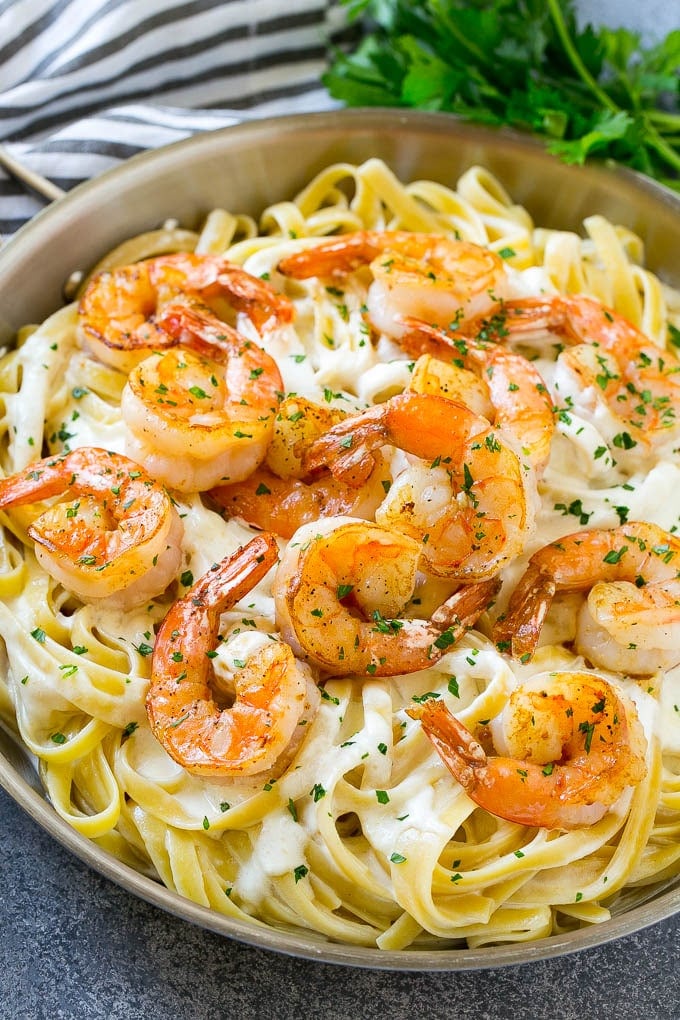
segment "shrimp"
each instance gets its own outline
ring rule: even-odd
[[[363,484],[373,467],[371,451],[389,443],[425,462],[400,472],[375,516],[377,521],[420,541],[427,570],[439,576],[472,579],[490,577],[522,550],[533,529],[538,496],[534,471],[512,448],[508,440],[486,420],[463,405],[440,396],[407,391],[339,423],[312,444],[305,458],[309,471],[327,465],[335,477],[352,485]]]
[[[472,341],[427,324],[408,320],[411,331],[399,342],[406,350],[419,353],[423,345],[429,347],[434,343],[434,353],[422,353],[414,368],[410,387],[418,392],[437,393],[468,404],[468,394],[477,394],[477,399],[472,408],[512,434],[536,469],[540,471],[548,461],[555,424],[553,404],[544,381],[534,365],[521,355],[502,345]]]
[[[487,248],[441,235],[390,230],[384,231],[362,231],[340,235],[282,259],[277,268],[284,275],[297,279],[342,277],[364,266],[369,266],[372,279],[367,294],[368,318],[376,329],[394,337],[400,337],[405,331],[402,320],[411,317],[445,325],[494,310],[507,291],[507,277],[502,259]]]
[[[158,479],[180,492],[204,491],[226,480],[237,481],[249,476],[263,460],[271,437],[283,383],[276,362],[258,345],[225,327],[210,311],[175,301],[158,316],[158,323],[172,337],[182,341],[182,345],[148,357],[130,373],[121,398],[121,414],[128,431],[126,451],[141,462]],[[213,357],[201,352],[209,348]]]
[[[380,454],[376,454],[376,466],[364,486],[353,487],[336,479],[327,471],[310,476],[304,469],[302,459],[309,445],[331,427],[346,418],[346,412],[339,409],[320,405],[300,396],[289,396],[281,402],[263,467],[259,468],[243,481],[214,488],[209,494],[229,515],[242,517],[250,524],[289,539],[300,526],[323,517],[343,515],[370,519],[378,507],[390,482],[390,474]]]
[[[82,447],[59,457],[51,457],[34,463],[20,472],[0,480],[0,508],[4,509],[38,502],[52,497],[68,494],[70,500],[53,504],[38,516],[28,528],[28,535],[35,543],[35,555],[45,571],[85,602],[106,600],[107,604],[126,610],[162,593],[176,575],[181,563],[182,523],[166,490],[142,470],[138,464],[124,456],[100,448]]]
[[[570,830],[594,824],[613,806],[626,788],[640,783],[646,773],[646,739],[633,702],[621,695],[604,677],[584,672],[540,673],[513,691],[500,716],[490,726],[498,756],[491,756],[441,701],[429,700],[406,711],[412,717],[418,720],[450,772],[476,804],[497,816],[521,825]]]
[[[460,589],[434,612],[430,620],[396,618],[414,594],[422,546],[413,540],[376,524],[344,517],[302,526],[285,549],[273,584],[277,619],[284,638],[297,654],[314,662],[326,675],[393,676],[412,672],[430,666],[465,632],[490,605],[500,585],[496,577]]]
[[[229,516],[241,518],[252,526],[273,531],[282,538],[290,539],[299,527],[325,517],[348,516],[370,519],[385,493],[375,472],[362,488],[354,488],[328,475],[307,481],[295,479],[282,479],[266,469],[260,468],[244,481],[231,485],[219,486],[210,490],[210,495]]]
[[[638,444],[642,447],[676,436],[680,403],[680,362],[673,354],[658,347],[626,318],[592,298],[581,295],[556,295],[545,298],[528,298],[506,302],[492,320],[478,319],[464,325],[471,336],[480,331],[485,338],[502,340],[526,338],[543,331],[556,334],[571,346],[558,355],[555,394],[562,393],[572,408],[592,414],[601,400],[606,402],[617,421],[624,420],[630,432],[625,436],[621,432],[617,447],[627,449]]]
[[[211,652],[217,641],[221,613],[231,608],[259,582],[276,562],[278,549],[273,535],[259,535],[211,569],[169,610],[158,632],[152,658],[152,676],[145,703],[151,730],[170,756],[187,771],[202,776],[246,776],[272,770],[298,739],[300,721],[309,719],[318,699],[308,666],[296,661],[289,646],[277,641],[269,642],[247,660],[235,675],[235,699],[229,707],[219,707],[211,692]]]
[[[245,313],[259,332],[292,321],[294,308],[285,296],[277,294],[267,282],[248,273],[222,256],[176,253],[104,271],[95,276],[86,287],[78,306],[80,339],[100,360],[126,373],[155,351],[175,344],[176,340],[168,335],[158,320],[158,313],[167,302],[185,293],[209,305],[219,317],[227,316],[230,309]]]
[[[495,623],[492,636],[500,648],[525,662],[533,655],[544,621],[556,592],[590,591],[580,611],[576,639],[576,650],[599,667],[633,674],[648,674],[677,664],[680,659],[680,539],[649,522],[631,522],[612,529],[588,529],[565,536],[531,555],[528,568],[513,592],[506,611]]]

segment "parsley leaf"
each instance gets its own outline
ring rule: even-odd
[[[323,81],[332,96],[349,106],[397,106],[452,112],[467,120],[493,125],[505,125],[542,136],[549,150],[567,162],[581,164],[592,157],[615,160],[680,190],[680,28],[653,46],[643,46],[640,34],[621,28],[579,26],[572,0],[344,0],[351,31],[346,32],[344,48],[335,50]]]

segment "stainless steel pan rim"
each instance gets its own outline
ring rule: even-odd
[[[73,269],[87,268],[119,240],[173,216],[190,225],[216,204],[255,215],[267,203],[291,196],[322,166],[341,160],[356,162],[374,155],[384,158],[402,178],[436,175],[453,183],[466,165],[481,163],[498,175],[515,200],[527,206],[541,224],[578,228],[583,217],[600,211],[642,234],[648,243],[648,263],[664,278],[680,286],[677,254],[680,250],[680,200],[668,190],[634,173],[597,167],[569,168],[548,156],[540,144],[516,133],[472,127],[449,115],[376,109],[335,111],[254,121],[208,133],[141,154],[81,185],[40,213],[0,250],[0,342],[8,342],[19,325],[45,317],[61,303],[62,286]],[[268,950],[327,963],[388,970],[419,971],[477,970],[529,963],[592,948],[641,930],[680,911],[680,889],[672,888],[602,924],[533,942],[476,949],[413,949],[390,951],[332,943],[314,932],[283,930],[229,918],[185,899],[120,862],[71,828],[53,809],[40,789],[29,761],[9,738],[0,730],[0,785],[43,829],[86,864],[131,893],[183,919],[221,935]]]
[[[549,937],[538,941],[475,949],[430,949],[390,951],[333,943],[314,933],[278,929],[255,922],[248,924],[210,910],[172,892],[159,883],[127,866],[79,834],[55,812],[33,783],[24,778],[25,769],[20,770],[15,753],[10,750],[10,758],[0,751],[0,784],[37,824],[88,866],[127,891],[175,916],[220,935],[263,949],[320,962],[372,969],[403,971],[454,971],[481,970],[531,963],[593,948],[634,933],[672,916],[680,911],[680,889],[674,889],[607,922],[563,935]],[[4,749],[8,739],[0,730],[0,743]]]

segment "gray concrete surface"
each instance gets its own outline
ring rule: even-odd
[[[0,790],[2,844],[0,855],[0,1020],[190,1020],[252,1020],[402,1020],[610,1020],[676,1020],[680,1015],[680,986],[677,979],[680,950],[680,927],[673,919],[607,945],[562,958],[495,970],[449,973],[406,973],[359,970],[291,958],[246,946],[194,927],[142,902],[88,869],[49,837]]]

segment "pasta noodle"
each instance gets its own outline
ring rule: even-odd
[[[172,491],[184,532],[181,567],[165,591],[132,608],[83,601],[41,567],[27,530],[38,514],[36,505],[4,509],[0,537],[0,632],[5,648],[0,708],[35,758],[53,808],[84,836],[198,904],[256,924],[312,929],[334,940],[386,950],[527,941],[604,921],[680,871],[680,665],[635,678],[624,670],[606,674],[634,702],[647,739],[646,773],[590,825],[568,829],[523,825],[480,808],[452,776],[408,709],[432,699],[444,701],[470,731],[478,733],[503,710],[513,689],[537,673],[583,670],[585,660],[573,649],[578,595],[556,600],[532,661],[513,660],[492,641],[493,610],[427,667],[395,676],[333,677],[322,682],[320,702],[290,764],[255,775],[218,777],[195,774],[173,760],[151,731],[145,707],[155,637],[169,606],[215,563],[244,545],[255,532],[240,516],[230,517],[203,493]],[[402,392],[410,385],[415,359],[384,335],[374,343],[365,324],[366,281],[360,270],[336,289],[316,279],[289,280],[276,271],[283,258],[310,249],[321,237],[367,230],[441,234],[482,246],[501,256],[516,298],[585,294],[623,314],[662,351],[680,328],[680,296],[644,267],[641,239],[596,214],[586,220],[583,234],[539,228],[487,170],[472,166],[452,188],[429,180],[403,184],[382,161],[373,158],[361,165],[337,164],[319,173],[296,198],[264,209],[259,223],[228,210],[213,210],[197,234],[172,223],[127,242],[103,258],[95,272],[177,250],[222,256],[290,296],[295,320],[269,333],[265,346],[280,370],[284,393],[334,412],[336,421]],[[79,339],[77,301],[26,329],[0,363],[0,462],[5,476],[30,467],[39,457],[93,445],[123,454],[127,436],[120,403],[127,375],[99,360]],[[580,405],[567,402],[559,408],[550,459],[540,479],[536,526],[521,552],[502,568],[501,608],[535,550],[580,528],[614,528],[627,520],[651,522],[673,534],[680,524],[680,462],[672,442],[643,451],[621,449],[604,409],[589,417]],[[245,598],[224,613],[215,669],[222,680],[281,631],[270,571]],[[558,345],[521,340],[553,393]],[[447,582],[434,580],[421,597],[434,606]],[[262,338],[246,314],[237,327],[256,344]]]

